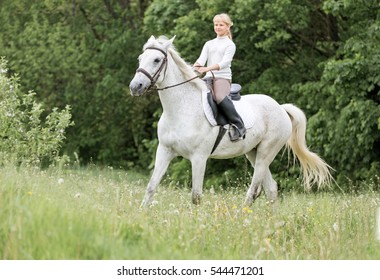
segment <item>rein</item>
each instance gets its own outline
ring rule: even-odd
[[[157,90],[164,90],[170,88],[171,88],[184,84],[193,80],[197,78],[201,78],[201,77],[197,75],[197,76],[191,78],[187,80],[177,84],[172,85],[162,88],[157,88]]]
[[[151,83],[147,90],[149,92],[156,83],[165,65],[165,72],[166,74],[167,66],[167,53],[161,49],[160,48],[152,47],[148,47],[144,50],[151,49],[159,51],[164,54],[164,58],[159,68],[153,76],[150,75],[146,70],[142,68],[137,68],[136,73],[140,72],[142,73],[150,79]],[[197,78],[201,78],[201,75],[196,75],[196,76],[189,79],[180,83],[164,87],[165,88],[157,88],[158,92],[159,91],[175,87],[189,82]]]

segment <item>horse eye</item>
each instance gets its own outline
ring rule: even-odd
[[[157,57],[154,61],[155,63],[159,63],[160,61],[159,57],[158,59]]]

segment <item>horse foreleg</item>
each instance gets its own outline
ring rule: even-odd
[[[151,178],[148,184],[144,198],[142,202],[141,207],[146,207],[151,203],[154,192],[155,193],[156,189],[159,184],[169,165],[171,161],[175,156],[175,154],[169,149],[159,144],[157,150],[154,170]]]
[[[202,192],[204,177],[206,166],[207,158],[198,157],[196,158],[191,159],[192,169],[192,202],[198,206],[201,202]]]

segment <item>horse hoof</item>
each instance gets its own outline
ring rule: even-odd
[[[246,198],[246,199],[243,204],[244,209],[245,207],[249,207],[248,208],[252,206],[253,202],[253,199],[251,198]]]
[[[194,195],[192,198],[192,200],[193,204],[198,205],[202,204],[201,203],[201,195]]]

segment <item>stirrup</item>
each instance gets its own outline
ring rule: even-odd
[[[230,124],[230,128],[231,126],[233,131],[234,132],[232,136],[231,132],[231,128],[229,131],[229,136],[231,141],[234,142],[245,139],[246,134],[246,130],[244,126],[243,128],[243,132],[240,131],[238,127],[234,124]],[[237,137],[236,135],[237,133]]]

